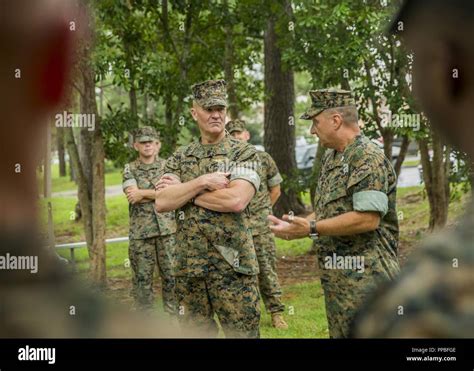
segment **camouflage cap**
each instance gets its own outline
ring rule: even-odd
[[[159,136],[155,129],[155,128],[149,126],[145,126],[140,128],[139,128],[135,131],[134,138],[134,142],[143,142],[159,140]]]
[[[319,90],[314,90],[309,92],[310,97],[312,102],[311,107],[306,110],[304,114],[299,117],[302,119],[307,120],[311,120],[315,116],[327,109],[331,108],[349,106],[356,106],[355,101],[351,92],[351,91],[339,89],[321,89]]]
[[[191,87],[193,95],[193,99],[202,107],[206,109],[213,106],[222,106],[227,107],[226,90],[226,84],[225,80],[208,80],[203,82],[196,84]]]
[[[245,121],[237,119],[236,120],[230,121],[226,124],[226,128],[229,133],[231,134],[234,132],[242,132],[246,130],[246,125]]]

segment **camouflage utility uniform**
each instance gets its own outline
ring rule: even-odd
[[[260,293],[264,302],[266,309],[272,313],[279,313],[283,312],[285,308],[281,300],[282,293],[276,270],[276,248],[273,233],[270,231],[267,216],[272,213],[272,208],[269,191],[273,187],[277,186],[282,182],[282,178],[274,160],[267,152],[261,151],[257,151],[258,159],[257,170],[261,181],[259,189],[249,204],[249,225],[252,231],[252,235],[260,270],[258,277]],[[241,131],[245,130],[245,124],[238,119],[228,123],[226,127],[230,134],[236,131]]]
[[[217,334],[217,326],[213,317],[217,314],[227,337],[258,337],[260,312],[259,305],[259,295],[257,285],[258,264],[252,240],[252,236],[243,213],[222,213],[199,207],[190,202],[176,210],[178,227],[176,248],[177,270],[176,292],[179,304],[179,319],[185,323],[190,323],[202,328],[212,334]],[[168,159],[165,172],[180,179],[183,183],[193,180],[201,175],[223,170],[230,164],[240,166],[237,172],[231,174],[231,179],[247,179],[257,190],[260,185],[260,179],[256,172],[251,169],[251,163],[256,160],[256,151],[253,146],[238,141],[226,136],[219,144],[204,145],[198,140],[180,149]],[[246,162],[250,164],[247,171],[243,171]]]
[[[129,256],[132,269],[133,279],[132,295],[138,305],[144,308],[150,308],[153,304],[153,275],[156,264],[158,263],[162,284],[163,305],[166,312],[176,314],[176,309],[174,269],[174,250],[176,226],[174,212],[155,213],[154,204],[150,199],[150,202],[129,204],[130,228],[129,236],[130,240],[129,247]],[[126,165],[123,175],[123,189],[132,186],[136,186],[140,189],[154,189],[155,185],[163,174],[165,160],[158,158],[151,164],[144,164],[139,159]]]
[[[392,165],[379,148],[364,136],[360,135],[340,153],[334,150],[328,150],[324,158],[314,204],[317,220],[328,219],[352,211],[370,211],[379,210],[381,214],[380,226],[374,231],[349,236],[323,237],[318,250],[318,264],[321,271],[321,282],[324,290],[330,337],[347,337],[350,323],[357,310],[371,290],[384,281],[393,279],[400,271],[397,258],[398,240],[398,221],[395,208],[396,198],[396,176]],[[364,272],[353,269],[326,269],[326,257],[332,257],[339,256],[364,257]]]
[[[332,218],[352,211],[365,212],[378,212],[380,216],[379,226],[373,231],[347,236],[322,236],[317,245],[318,266],[324,291],[330,338],[348,337],[351,322],[360,306],[364,303],[369,293],[382,283],[394,279],[399,272],[399,266],[397,257],[399,230],[396,209],[396,191],[397,181],[395,172],[391,163],[385,156],[382,150],[363,135],[358,135],[341,153],[332,148],[327,150],[323,159],[314,201],[316,221]],[[355,102],[350,91],[342,90],[322,89],[309,92],[313,104],[300,118],[310,119],[326,109],[348,106],[355,107]],[[349,265],[356,260],[363,263],[362,270]],[[342,259],[346,263],[340,266],[335,263]]]

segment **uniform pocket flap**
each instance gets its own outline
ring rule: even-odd
[[[321,196],[323,199],[323,203],[324,205],[343,197],[347,196],[347,191],[345,187],[344,186],[340,187],[336,185],[334,190],[332,190],[326,194]]]
[[[233,248],[221,245],[214,245],[214,246],[226,261],[234,268],[238,268],[239,266],[239,252]]]

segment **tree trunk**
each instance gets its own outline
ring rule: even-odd
[[[471,197],[473,197],[474,199],[474,161],[471,161],[468,157],[468,161],[470,161],[469,166],[469,171],[468,169],[469,175],[469,182],[471,189]]]
[[[68,149],[69,161],[70,179],[72,181],[76,183],[77,185],[77,181],[73,165],[72,166],[72,161],[71,156]],[[64,133],[64,139],[66,142],[66,133]],[[66,144],[66,149],[68,148]]]
[[[239,110],[237,96],[235,88],[234,77],[234,59],[233,36],[233,25],[230,20],[228,9],[228,4],[226,0],[225,5],[226,22],[225,23],[225,32],[226,38],[225,42],[224,65],[224,74],[227,85],[228,104],[228,109],[230,116],[231,120],[237,119],[239,115]]]
[[[91,181],[90,196],[91,204],[87,205],[91,212],[92,219],[87,218],[82,207],[84,219],[88,219],[86,222],[91,224],[92,232],[92,244],[88,246],[90,258],[90,273],[92,280],[98,285],[103,287],[106,283],[106,255],[105,232],[105,197],[104,160],[105,156],[102,137],[101,126],[101,122],[98,112],[95,94],[95,74],[89,58],[83,58],[82,74],[84,93],[81,105],[84,112],[94,115],[95,119],[95,130],[90,134],[91,146],[90,158],[91,166]]]
[[[148,94],[145,93],[143,96],[143,109],[142,113],[143,117],[145,120],[148,119]]]
[[[91,199],[88,190],[88,183],[83,169],[83,165],[80,160],[79,152],[74,137],[72,128],[64,128],[65,132],[65,139],[71,163],[71,167],[76,175],[76,181],[78,185],[78,195],[79,203],[81,206],[81,215],[83,214],[83,218],[84,228],[87,246],[92,246],[93,235],[92,232],[92,216]],[[91,257],[89,248],[88,247],[89,257]],[[76,218],[77,216],[77,210],[76,212]]]
[[[125,56],[126,66],[128,70],[130,82],[130,88],[128,92],[130,105],[130,110],[134,118],[138,118],[138,110],[137,95],[135,87],[135,67],[132,60],[132,49],[130,43],[124,39],[123,43]],[[138,121],[135,122],[138,124]]]
[[[266,150],[274,159],[286,183],[297,178],[297,172],[295,154],[294,79],[293,73],[291,69],[282,65],[282,58],[281,51],[277,44],[278,38],[275,29],[277,14],[272,14],[269,18],[264,38],[264,56],[265,70],[264,74],[265,92],[264,123],[264,145]],[[283,186],[281,196],[274,206],[274,215],[280,216],[291,211],[295,214],[300,214],[305,211],[304,206],[293,188]]]
[[[381,130],[382,138],[383,136],[384,153],[387,158],[391,161],[392,161],[392,150],[393,140],[394,134],[392,130],[386,128],[386,129]]]
[[[399,155],[395,164],[395,170],[397,177],[400,175],[402,165],[406,157],[406,156],[410,142],[410,138],[407,135],[403,136],[403,137]]]
[[[87,191],[89,194],[89,198],[91,198],[92,180],[92,161],[91,157],[92,149],[92,135],[86,126],[80,129],[79,143],[78,144],[80,161],[82,165],[83,172],[87,183]],[[80,102],[80,113],[89,113],[87,110],[87,103],[85,103],[84,99],[81,95]]]
[[[431,160],[429,154],[428,139],[423,139],[419,140],[420,153],[423,172],[423,180],[424,180],[430,208],[429,230],[432,231],[445,227],[447,221],[449,200],[449,172],[450,164],[446,164],[445,161],[449,161],[449,150],[444,149],[441,139],[437,133],[431,131],[431,136],[433,155]]]
[[[81,155],[78,149],[73,134],[72,129],[68,128],[67,135],[68,149],[78,181],[78,195],[81,209],[90,261],[90,277],[97,286],[102,287],[106,284],[105,204],[104,155],[100,118],[98,114],[98,110],[95,93],[95,73],[91,59],[91,48],[93,36],[94,25],[89,24],[86,30],[91,33],[82,38],[79,48],[79,57],[77,77],[80,81],[80,113],[88,115],[89,120],[95,120],[94,131],[89,131],[87,127],[81,130]]]
[[[57,128],[56,132],[57,146],[58,151],[59,167],[59,175],[60,177],[64,177],[67,175],[66,168],[65,152],[64,139],[64,132],[62,128]]]
[[[434,230],[444,227],[447,221],[449,200],[447,196],[449,192],[447,185],[449,184],[448,173],[445,171],[450,168],[445,164],[445,160],[449,161],[449,154],[447,160],[445,157],[445,151],[440,137],[436,132],[432,131],[432,142],[433,150],[432,171],[433,179],[432,179],[434,203],[434,208],[430,228]]]
[[[164,99],[165,107],[165,122],[167,127],[171,127],[173,124],[173,106],[171,93],[167,92]]]
[[[137,97],[135,88],[131,87],[129,92],[130,108],[131,112],[134,117],[137,117],[138,115],[138,110]]]

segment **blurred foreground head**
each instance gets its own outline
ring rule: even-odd
[[[75,39],[75,31],[71,31],[71,22],[75,22],[75,28],[82,26],[77,13],[74,12],[73,1],[49,0],[28,1],[24,0],[2,0],[0,7],[0,48],[1,52],[0,63],[0,131],[1,145],[0,168],[2,179],[0,193],[2,211],[0,215],[0,227],[10,229],[15,228],[20,224],[24,225],[32,222],[35,217],[33,200],[36,192],[36,180],[35,169],[40,157],[42,142],[48,119],[59,106],[66,90],[69,71],[72,66],[72,50]]]
[[[46,337],[167,337],[179,335],[197,335],[180,333],[163,319],[130,312],[112,305],[93,292],[83,287],[63,269],[62,264],[44,247],[35,234],[36,217],[35,207],[37,190],[35,169],[39,158],[41,142],[50,117],[58,109],[67,90],[69,73],[73,65],[71,56],[78,38],[74,33],[87,27],[86,17],[73,7],[75,2],[64,0],[2,0],[0,6],[0,106],[1,173],[0,209],[0,338],[21,337],[27,338]],[[20,257],[25,265],[29,261],[31,269],[18,269]],[[75,32],[71,26],[71,22],[75,22]]]
[[[474,205],[471,201],[464,216],[455,227],[429,237],[411,254],[397,279],[383,287],[368,301],[354,322],[353,335],[359,337],[396,338],[472,338],[474,334]],[[413,74],[415,93],[419,96],[423,110],[428,116],[431,124],[458,149],[467,153],[474,159],[472,141],[474,130],[472,123],[474,112],[474,45],[472,38],[474,27],[474,2],[470,0],[408,0],[404,5],[392,25],[391,32],[400,34],[415,54]]]
[[[400,35],[403,41],[414,53],[413,80],[415,94],[419,97],[422,108],[435,128],[441,132],[451,143],[474,158],[474,147],[471,142],[474,135],[474,126],[472,122],[474,115],[474,43],[472,39],[474,32],[474,0],[407,0],[404,4],[391,26],[391,32]]]

